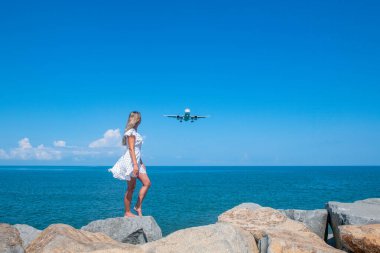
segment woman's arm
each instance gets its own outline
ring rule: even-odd
[[[134,148],[135,146],[135,136],[132,135],[127,137],[128,145],[129,152],[133,163],[133,172],[137,177],[138,169],[138,165],[136,157]]]

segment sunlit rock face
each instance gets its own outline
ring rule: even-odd
[[[63,252],[67,253],[88,252],[99,250],[113,250],[122,249],[126,252],[139,253],[143,252],[137,246],[118,242],[103,233],[94,233],[76,229],[68,225],[62,224],[54,224],[43,230],[41,234],[26,248],[26,252],[31,253],[40,253]]]
[[[303,223],[292,220],[277,210],[266,207],[260,207],[256,205],[251,205],[243,204],[225,212],[218,217],[218,222],[229,223],[239,227],[251,233],[252,235],[258,243],[259,252],[262,253],[291,252],[308,253],[312,252],[325,253],[343,252],[326,244],[318,235],[314,233]]]
[[[380,224],[371,224],[367,225],[347,225],[339,226],[340,241],[341,241],[343,249],[350,252],[361,253],[380,253]]]

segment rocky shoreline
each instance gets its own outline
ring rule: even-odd
[[[66,224],[53,224],[42,231],[24,224],[13,225],[0,223],[0,252],[11,253],[81,252],[112,253],[126,252],[147,253],[185,252],[192,253],[200,252],[205,253],[213,252],[220,253],[226,252],[235,253],[284,253],[288,252],[301,253],[336,253],[340,252],[369,253],[380,253],[380,198],[372,198],[349,203],[343,203],[332,201],[326,204],[325,209],[309,210],[278,210],[268,207],[263,207],[255,203],[243,203],[219,215],[217,223],[213,224],[179,230],[163,238],[161,229],[152,216],[126,218],[120,217],[94,221],[80,229],[76,229]],[[334,234],[328,235],[329,225]]]

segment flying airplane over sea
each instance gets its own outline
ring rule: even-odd
[[[187,107],[184,111],[184,115],[163,115],[163,116],[171,118],[175,118],[181,122],[184,121],[188,121],[195,122],[193,121],[202,118],[206,118],[210,116],[200,116],[194,115],[194,116],[190,114],[190,109],[188,108]]]

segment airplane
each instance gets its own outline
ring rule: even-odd
[[[184,120],[184,121],[188,121],[195,122],[193,121],[202,118],[206,118],[209,116],[201,116],[193,115],[195,116],[190,115],[190,109],[188,108],[187,107],[184,111],[184,115],[163,115],[163,116],[171,118],[175,118],[181,122]]]

